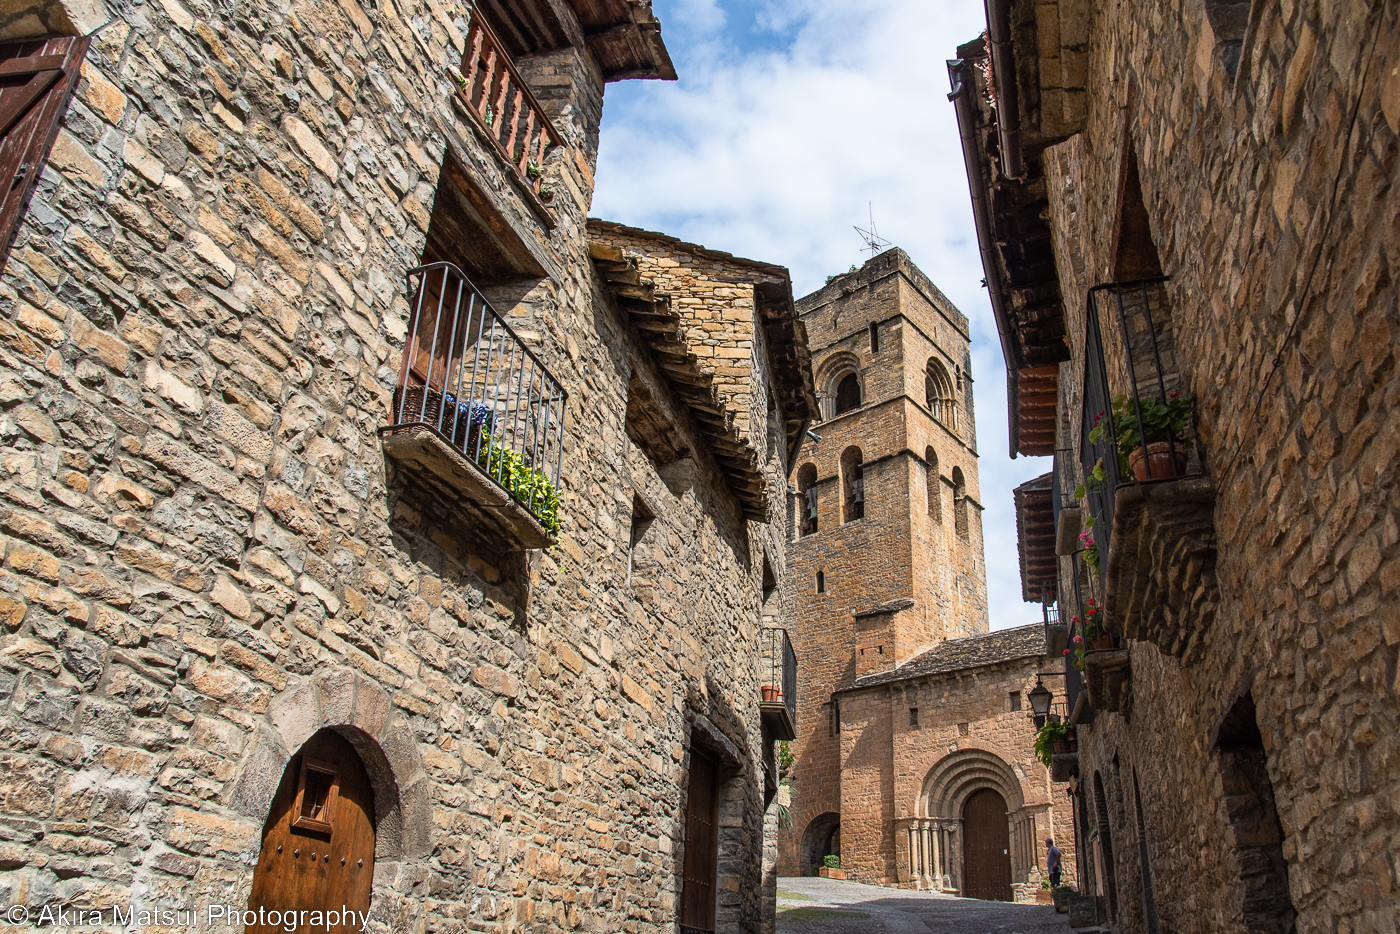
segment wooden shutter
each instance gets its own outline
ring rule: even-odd
[[[717,761],[698,749],[692,748],[685,819],[685,841],[682,888],[679,922],[682,934],[704,934],[715,930],[719,775]]]
[[[2,270],[26,204],[56,137],[61,119],[78,78],[79,67],[90,43],[89,37],[48,38],[0,45],[0,266]]]

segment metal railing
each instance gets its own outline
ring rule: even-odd
[[[796,725],[797,687],[797,663],[790,639],[785,629],[777,628],[766,628],[761,631],[761,659],[760,678],[765,689],[763,700],[770,703],[781,701],[787,708],[792,723]]]
[[[504,46],[480,15],[472,15],[461,66],[460,93],[470,109],[479,119],[501,152],[532,191],[547,200],[548,191],[543,189],[543,165],[552,147],[563,145],[562,140],[512,61]]]
[[[429,426],[491,478],[552,531],[557,529],[557,495],[567,397],[564,389],[455,264],[436,262],[413,269],[408,274],[412,312],[387,432],[410,426]]]
[[[1173,479],[1187,474],[1187,445],[1171,434],[1149,429],[1143,422],[1144,406],[1173,405],[1183,387],[1176,360],[1165,277],[1096,286],[1088,294],[1081,438],[1089,513],[1095,518],[1094,535],[1102,561],[1106,561],[1110,550],[1115,490],[1134,475],[1131,462],[1140,462],[1141,479]],[[1134,432],[1138,445],[1133,451],[1120,450],[1118,439],[1123,432]],[[1119,325],[1110,329],[1111,340],[1106,341],[1100,323],[1105,316]],[[1101,465],[1104,478],[1090,483],[1090,475]],[[1114,399],[1121,396],[1124,402],[1115,414]]]

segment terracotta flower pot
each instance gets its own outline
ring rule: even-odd
[[[776,703],[782,701],[782,694],[781,689],[773,685],[765,685],[761,686],[762,698],[763,703]]]
[[[1036,900],[1037,904],[1048,905],[1054,903],[1054,897],[1052,892],[1047,889],[1041,889],[1036,891]]]
[[[1062,754],[1073,753],[1077,751],[1077,741],[1074,737],[1065,740],[1055,741],[1053,744],[1053,752],[1056,754]]]
[[[1161,479],[1184,476],[1189,453],[1181,443],[1155,442],[1147,446],[1145,456],[1143,448],[1137,448],[1129,454],[1129,463],[1136,480]]]
[[[1096,651],[1108,651],[1115,649],[1115,637],[1111,634],[1100,634],[1095,637],[1093,646]]]

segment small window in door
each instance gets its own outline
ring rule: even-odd
[[[292,827],[330,835],[332,831],[332,821],[338,790],[338,776],[333,766],[315,760],[303,759],[300,779],[294,811]]]

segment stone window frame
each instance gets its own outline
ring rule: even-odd
[[[867,389],[861,370],[860,361],[853,353],[842,351],[835,354],[823,364],[817,383],[822,387],[817,393],[819,402],[821,421],[827,421],[853,411],[857,411],[867,403]],[[838,387],[845,378],[851,375],[855,375],[859,389],[859,400],[855,407],[838,413],[836,405]]]

